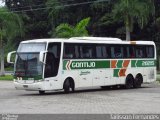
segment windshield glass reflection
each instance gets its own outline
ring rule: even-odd
[[[42,63],[39,62],[39,53],[17,53],[17,60],[15,68],[15,76],[19,76],[24,77],[22,76],[28,77],[32,77],[40,75],[42,76]]]

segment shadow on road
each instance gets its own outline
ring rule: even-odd
[[[99,87],[95,88],[91,88],[83,89],[85,88],[81,89],[78,89],[73,92],[67,93],[69,94],[65,93],[64,92],[63,90],[51,91],[46,91],[46,93],[44,94],[39,94],[37,90],[37,93],[27,94],[29,93],[25,94],[21,94],[20,96],[41,96],[56,95],[67,95],[71,94],[69,95],[82,93],[95,92],[99,92],[103,91],[101,92],[107,91],[105,92],[110,91],[134,91],[139,89],[150,88],[154,88],[150,86],[143,86],[140,88],[126,89],[124,87],[110,86],[111,87],[107,87],[102,89],[103,88],[97,88]]]

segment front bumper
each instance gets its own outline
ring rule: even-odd
[[[44,90],[44,84],[43,86],[44,82],[45,81],[36,82],[26,81],[28,82],[24,81],[14,81],[15,88],[19,90],[34,90],[32,91]]]

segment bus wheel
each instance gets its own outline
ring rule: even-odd
[[[43,95],[44,93],[45,95],[45,91],[39,90],[39,94]]]
[[[67,78],[64,83],[64,84],[63,88],[65,93],[68,93],[72,91],[73,93],[75,89],[74,88],[74,81],[71,79]]]
[[[141,74],[137,74],[134,81],[134,86],[133,84],[134,88],[140,88],[142,83],[143,83],[143,78]]]
[[[126,79],[125,87],[126,89],[130,89],[133,88],[133,83],[134,79],[132,75],[131,74],[127,76]]]

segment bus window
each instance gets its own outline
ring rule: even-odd
[[[105,51],[105,55],[104,53],[106,59],[107,58],[111,58],[111,48],[108,44],[106,47],[105,45],[105,50],[102,51]]]
[[[48,52],[46,56],[45,72],[44,76],[45,78],[49,77],[53,77],[57,75],[58,73],[59,64],[60,58],[61,47],[61,43],[49,43],[48,48]]]
[[[142,48],[141,50],[139,46],[137,49],[136,47],[136,58],[142,58],[143,57]]]
[[[146,46],[146,50],[147,58],[154,58],[154,46]]]
[[[100,46],[96,46],[96,58],[103,58],[102,46],[98,45]]]
[[[65,44],[64,46],[64,50],[63,54],[64,52],[63,57],[66,59],[70,59],[75,57],[75,47],[73,45],[69,44]]]
[[[120,46],[114,46],[114,58],[122,58],[123,56],[122,54],[123,50],[122,52],[122,47]]]
[[[129,46],[128,49],[128,57],[131,58],[135,58],[135,51],[133,46]]]
[[[94,45],[90,46],[92,45],[82,45],[84,46],[80,46],[81,56],[81,58],[95,58],[95,54]]]
[[[46,60],[45,69],[45,78],[51,77],[55,76],[56,73],[55,68],[55,57],[53,53],[49,52],[48,52],[46,56]]]
[[[136,58],[145,58],[146,56],[145,47],[143,46],[137,46],[136,49]]]
[[[129,47],[128,46],[124,46],[123,44],[123,56],[124,58],[128,58],[129,57],[129,53],[128,50],[129,52]]]
[[[114,51],[114,47],[112,45],[111,50],[111,58],[115,58]]]
[[[59,58],[60,59],[61,45],[61,43],[50,43],[48,46],[48,52],[50,52],[54,54],[55,58]]]
[[[85,58],[92,58],[92,52],[91,48],[87,47],[83,47],[82,50],[82,57]]]

